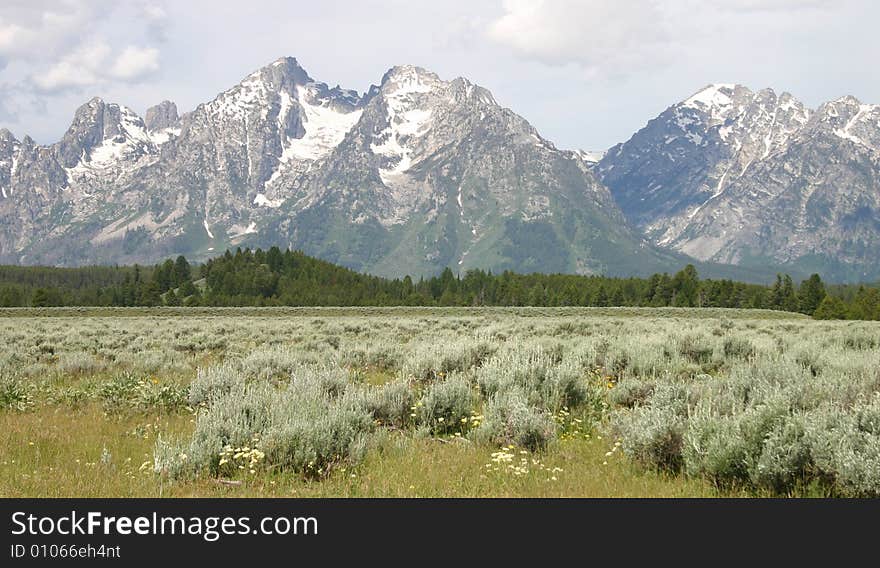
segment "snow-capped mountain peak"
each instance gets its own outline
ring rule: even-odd
[[[742,88],[738,85],[729,83],[719,83],[708,85],[684,101],[680,106],[691,108],[695,108],[713,115],[722,114],[728,110],[734,103],[733,99],[738,88]]]
[[[135,162],[146,156],[155,154],[156,146],[142,118],[126,106],[115,103],[107,103],[96,97],[78,109],[73,122],[62,140],[59,150],[63,164],[70,175],[78,175],[116,167],[125,162]]]
[[[386,72],[383,77],[380,86],[387,96],[395,93],[401,96],[412,93],[421,93],[428,92],[442,82],[436,74],[425,69],[414,65],[399,65],[393,67]]]
[[[755,92],[739,85],[717,84],[705,88],[664,112],[623,145],[618,145],[594,168],[626,214],[656,242],[702,260],[726,263],[763,262],[803,263],[814,268],[821,262],[830,271],[841,271],[846,264],[864,266],[870,250],[880,248],[880,233],[875,222],[880,211],[880,184],[880,106],[864,104],[852,96],[841,97],[812,111],[788,93],[777,95],[771,88]]]
[[[851,143],[859,145],[874,151],[880,152],[880,105],[866,104],[852,96],[845,96],[824,104],[819,109],[815,115],[815,121],[818,128],[830,130],[837,137]]]

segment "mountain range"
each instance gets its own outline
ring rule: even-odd
[[[316,81],[292,58],[282,58],[244,78],[240,83],[184,115],[168,100],[148,109],[143,118],[125,106],[94,98],[79,108],[61,141],[45,147],[0,129],[0,263],[63,265],[151,262],[180,253],[198,261],[233,247],[290,247],[358,270],[388,276],[436,274],[444,268],[636,275],[677,269],[689,261],[711,274],[758,280],[780,268],[798,275],[817,270],[830,279],[860,280],[880,277],[880,108],[847,97],[810,110],[789,95],[731,85],[712,85],[668,109],[625,143],[600,153],[559,149],[516,113],[499,105],[489,91],[461,77],[448,81],[414,65],[393,67],[364,94]]]
[[[715,84],[667,109],[624,143],[609,150],[593,169],[597,176],[609,188],[627,218],[656,245],[670,248],[700,260],[743,266],[772,266],[804,272],[818,272],[834,279],[855,281],[880,278],[880,105],[867,105],[850,96],[831,101],[812,111],[788,93],[777,94],[771,89],[754,92],[740,85]]]

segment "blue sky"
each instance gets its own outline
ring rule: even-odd
[[[250,72],[282,56],[295,56],[315,79],[364,92],[392,65],[408,63],[427,67],[447,79],[462,75],[490,89],[498,101],[531,121],[543,135],[564,148],[604,149],[625,139],[668,106],[712,82],[738,82],[755,89],[767,87],[790,92],[811,107],[848,93],[870,103],[880,103],[880,44],[876,37],[880,6],[868,0],[452,0],[441,2],[413,0],[310,1],[250,0],[246,3],[200,0],[181,2],[154,0],[4,0],[0,16],[0,124],[21,137],[28,133],[40,143],[53,143],[65,132],[76,108],[94,95],[124,104],[139,112],[164,99],[174,100],[183,113],[233,85]]]

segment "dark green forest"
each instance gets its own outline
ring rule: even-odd
[[[182,256],[150,267],[132,266],[67,268],[0,266],[0,307],[96,306],[568,306],[620,306],[761,308],[804,313],[820,319],[880,319],[880,288],[874,285],[825,285],[818,274],[796,284],[789,275],[780,274],[771,286],[725,280],[701,279],[692,264],[675,274],[656,274],[648,278],[622,278],[560,274],[518,274],[507,271],[497,274],[474,269],[458,275],[447,269],[437,276],[413,281],[409,276],[394,280],[362,274],[303,254],[274,247],[268,250],[232,250],[201,265],[192,265]]]

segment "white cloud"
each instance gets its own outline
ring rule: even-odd
[[[143,48],[132,46],[128,46],[120,53],[110,68],[109,73],[114,78],[131,81],[141,78],[159,70],[159,50],[151,47]]]
[[[149,36],[157,41],[164,42],[166,39],[166,30],[170,20],[167,12],[163,5],[150,1],[142,1],[139,7],[139,18],[145,22]]]
[[[668,37],[662,22],[662,14],[656,2],[643,0],[503,0],[504,14],[489,25],[488,34],[491,39],[514,50],[519,55],[551,64],[575,63],[612,73],[621,68],[629,69],[647,66],[665,58],[664,40]]]
[[[83,35],[110,12],[113,4],[108,0],[4,0],[3,10],[0,14],[0,58],[14,57],[29,60],[38,60],[54,56],[73,45],[80,42]]]
[[[37,87],[43,91],[55,91],[73,87],[82,87],[94,84],[98,81],[99,71],[106,60],[110,52],[109,46],[101,41],[81,46],[41,73],[35,74],[32,78]]]
[[[141,7],[141,11],[144,17],[152,21],[165,21],[167,18],[167,13],[163,6],[150,2],[144,2]]]
[[[503,13],[488,25],[487,34],[490,39],[521,57],[553,65],[577,64],[605,75],[621,75],[680,60],[692,54],[694,49],[712,49],[711,42],[720,40],[718,33],[729,35],[742,28],[748,28],[758,35],[762,29],[778,28],[787,22],[794,26],[807,20],[806,14],[821,14],[823,10],[850,3],[849,0],[503,0]]]
[[[4,0],[4,7],[0,17],[0,69],[12,63],[25,70],[20,80],[30,84],[37,92],[46,93],[103,85],[112,81],[133,82],[159,70],[159,48],[135,42],[160,41],[168,16],[161,1],[140,0]],[[10,85],[9,80],[0,84]]]
[[[117,54],[106,42],[96,41],[80,46],[43,72],[32,75],[33,82],[40,91],[53,92],[96,85],[110,80],[135,81],[159,70],[159,51],[154,48],[142,48],[134,46],[127,46]]]
[[[691,0],[690,4],[706,6],[728,11],[753,12],[791,11],[801,9],[824,9],[839,5],[850,0]]]

